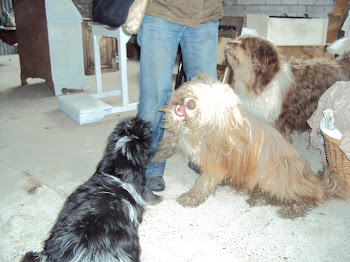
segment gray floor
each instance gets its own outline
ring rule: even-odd
[[[116,124],[126,116],[135,116],[136,112],[108,115],[100,122],[80,126],[57,108],[57,99],[40,79],[29,80],[29,86],[21,86],[18,56],[0,56],[0,223],[0,262],[9,262],[18,261],[27,250],[40,250],[67,196],[79,185],[90,177],[102,155],[106,140]],[[144,217],[144,221],[140,227],[140,234],[142,249],[142,261],[162,262],[177,261],[220,261],[224,262],[273,261],[350,261],[350,202],[334,201],[313,210],[305,217],[292,220],[281,219],[276,214],[277,208],[268,206],[250,208],[245,202],[246,196],[237,194],[225,187],[219,188],[215,196],[211,196],[204,204],[197,208],[184,208],[176,203],[176,196],[189,189],[196,179],[197,175],[187,167],[186,161],[177,156],[169,160],[164,177],[168,188],[160,194],[165,198],[161,204],[149,207]],[[323,160],[318,153],[307,150],[307,133],[294,136],[296,148],[310,161],[315,172],[321,168]],[[137,102],[138,92],[138,61],[128,61],[129,70],[130,102]],[[104,88],[112,89],[118,85],[118,73],[103,73]],[[86,93],[93,93],[95,89],[94,76],[90,76],[91,89]],[[120,102],[118,98],[109,98],[106,102],[116,105]]]

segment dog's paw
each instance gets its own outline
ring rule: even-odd
[[[206,198],[201,198],[193,194],[191,194],[191,192],[181,194],[177,199],[177,202],[183,206],[188,207],[196,207],[205,202]]]
[[[252,195],[245,201],[248,203],[250,207],[259,206],[265,206],[270,204],[270,200],[269,199],[266,195],[267,194],[260,193],[256,193]]]
[[[305,217],[310,210],[312,209],[312,206],[308,205],[296,204],[292,204],[290,205],[282,206],[282,208],[277,211],[277,215],[285,219],[293,219],[291,220],[301,217]]]
[[[164,154],[160,154],[159,152],[157,153],[156,154],[152,159],[152,162],[163,162],[168,159],[166,157]]]
[[[30,252],[28,252],[24,255],[20,261],[21,262],[29,262],[27,261],[34,262],[40,262],[42,261],[41,254],[38,252],[28,251]]]

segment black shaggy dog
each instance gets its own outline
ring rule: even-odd
[[[118,124],[108,139],[108,143],[103,156],[93,176],[68,197],[64,206],[59,215],[58,219],[45,243],[44,251],[40,253],[36,252],[29,252],[22,258],[22,262],[33,261],[65,262],[82,261],[100,262],[123,261],[140,261],[140,248],[138,232],[138,227],[142,220],[142,216],[145,209],[144,199],[143,195],[150,196],[144,189],[146,164],[152,151],[151,146],[151,137],[150,124],[136,117],[131,119],[127,119]]]

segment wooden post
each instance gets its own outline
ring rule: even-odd
[[[336,40],[337,40],[338,31],[340,30],[341,24],[348,6],[349,2],[349,0],[336,0],[332,12],[328,13],[329,20],[327,34],[327,43],[332,43]]]

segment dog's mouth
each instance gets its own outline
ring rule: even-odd
[[[232,41],[231,41],[229,42],[228,42],[226,46],[224,52],[225,50],[225,53],[230,55],[232,56],[234,52],[234,50],[237,45],[237,43]]]
[[[194,110],[195,110],[197,103],[197,102],[195,99],[191,98],[186,98],[182,103],[178,105],[174,108],[174,112],[177,116],[182,117],[183,117]]]
[[[177,105],[174,109],[174,112],[177,116],[182,117],[186,115],[185,105],[183,104],[179,104],[181,105]]]

